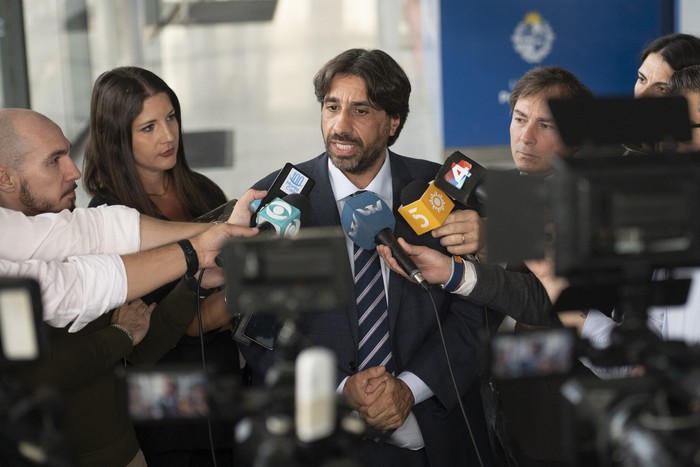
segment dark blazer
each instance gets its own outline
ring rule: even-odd
[[[389,278],[388,300],[391,342],[396,374],[406,370],[414,373],[431,388],[435,396],[413,407],[425,442],[425,452],[432,466],[478,465],[470,437],[460,412],[455,391],[448,369],[430,297],[416,285],[392,272]],[[431,292],[436,304],[459,392],[484,464],[489,466],[491,457],[478,387],[477,334],[483,325],[484,313],[482,308],[445,292],[440,287],[432,286]],[[334,312],[310,313],[302,319],[301,331],[313,344],[328,347],[337,355],[339,381],[357,372],[358,322],[356,309],[354,305],[351,309]],[[297,166],[317,183],[310,194],[311,208],[308,226],[340,226],[340,218],[328,175],[328,158],[325,153]],[[390,152],[394,213],[399,207],[401,190],[412,180],[432,180],[441,166],[432,162],[400,156]],[[272,363],[272,354],[257,345],[241,349],[258,382]],[[418,236],[400,216],[396,216],[395,235],[415,244],[424,245],[443,251],[443,247],[430,235]],[[372,447],[372,459],[366,461],[366,465],[398,465],[397,451],[407,451],[384,445],[386,449]],[[277,173],[273,173],[253,186],[259,189],[268,189]]]
[[[552,304],[544,287],[534,274],[528,271],[519,271],[506,269],[498,265],[476,263],[475,267],[477,278],[476,284],[468,298],[471,302],[486,306],[493,311],[497,311],[502,321],[503,315],[507,315],[524,324],[544,326],[556,326],[560,325],[558,318],[551,310]]]

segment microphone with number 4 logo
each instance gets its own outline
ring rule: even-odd
[[[439,171],[435,179],[435,186],[441,190],[458,203],[466,207],[468,206],[473,208],[485,203],[487,198],[483,183],[483,178],[486,173],[486,169],[460,152],[455,150],[448,158]]]
[[[480,209],[482,204],[486,202],[486,192],[482,183],[486,169],[457,150],[450,155],[439,171],[434,181],[429,183],[419,180],[409,183],[401,192],[401,206],[398,211],[406,221],[417,234],[421,235],[442,225],[454,207],[456,203],[463,207],[474,209]]]

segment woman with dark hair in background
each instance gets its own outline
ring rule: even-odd
[[[641,53],[641,64],[637,72],[637,77],[634,87],[634,98],[664,97],[670,95],[670,89],[669,82],[674,73],[687,67],[700,64],[700,38],[689,34],[679,33],[673,33],[658,38],[652,41]],[[626,143],[622,145],[624,150],[623,154],[648,154],[652,149],[649,144],[632,144]]]
[[[225,203],[226,197],[223,191],[208,178],[191,170],[186,161],[182,137],[180,104],[174,91],[159,77],[150,71],[136,67],[119,67],[104,73],[97,79],[93,89],[90,114],[90,132],[85,152],[84,187],[92,197],[90,207],[106,204],[123,204],[153,217],[176,221],[189,221]],[[240,373],[239,353],[228,329],[228,322],[220,322],[226,314],[212,311],[224,308],[223,291],[216,291],[204,299],[204,289],[199,289],[202,312],[203,351],[199,336],[199,323],[196,315],[180,342],[160,361],[169,364],[201,364],[204,357],[208,367],[224,373]],[[199,466],[213,464],[207,430],[189,423],[180,426],[137,427],[139,441],[149,466]],[[233,435],[230,424],[214,425],[212,434],[218,462],[226,465],[232,462]],[[172,291],[176,284],[172,282],[142,299],[147,303],[159,302]],[[191,290],[198,292],[195,280]]]
[[[686,67],[700,64],[700,39],[692,35],[680,33],[675,33],[660,37],[653,41],[641,54],[641,64],[638,70],[634,91],[635,97],[656,97],[669,95],[669,80],[674,73]]]

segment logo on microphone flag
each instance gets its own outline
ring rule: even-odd
[[[441,190],[431,182],[429,187],[418,200],[405,206],[400,207],[398,211],[416,233],[419,235],[434,229],[440,226],[455,206],[454,202]]]
[[[444,176],[445,181],[459,189],[461,189],[465,182],[472,174],[472,165],[468,161],[464,160],[460,160],[455,163],[453,162],[451,166],[451,170],[446,172]]]

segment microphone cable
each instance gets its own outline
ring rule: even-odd
[[[451,363],[449,352],[446,344],[441,322],[435,301],[430,289],[426,289],[427,292],[433,307],[441,342],[447,363],[448,370],[462,416],[466,425],[467,429],[472,445],[474,448],[480,467],[484,467],[479,448],[477,444],[463,404],[460,392],[456,381]]]
[[[201,283],[206,270],[204,269],[200,269],[200,274],[197,280],[196,293],[197,300],[196,311],[198,326],[198,332],[200,341],[200,345],[202,368],[207,379],[208,377],[206,370],[206,363],[204,342],[203,333],[203,327],[201,307],[202,304]],[[217,467],[216,451],[214,447],[213,436],[213,432],[211,420],[211,412],[208,399],[207,421],[209,444],[213,465],[215,467]],[[209,394],[207,389],[207,398],[209,398]],[[207,382],[207,386],[209,389],[209,385]]]

